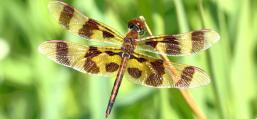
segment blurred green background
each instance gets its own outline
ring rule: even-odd
[[[125,33],[127,29],[127,23],[130,19],[143,15],[155,35],[164,34],[174,34],[204,28],[212,28],[221,34],[221,40],[207,51],[199,53],[198,55],[188,56],[181,58],[172,57],[171,59],[181,63],[190,64],[202,68],[209,73],[213,81],[207,86],[188,90],[190,94],[208,119],[252,119],[257,118],[257,16],[257,0],[136,0],[64,0],[68,3],[80,10],[86,15],[111,26],[121,33]],[[40,55],[37,49],[38,45],[47,40],[57,39],[64,40],[68,39],[77,42],[84,40],[62,29],[49,13],[47,8],[48,0],[0,0],[0,119],[103,119],[108,101],[115,78],[93,77],[76,71],[57,64],[51,61],[44,56]],[[114,108],[110,116],[111,119],[191,119],[197,118],[177,89],[155,89],[133,84],[125,79],[122,83]]]

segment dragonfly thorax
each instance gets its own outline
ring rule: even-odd
[[[123,40],[128,42],[124,42],[121,48],[124,53],[130,55],[134,52],[135,46],[134,42],[132,42],[136,40],[129,38],[123,38],[126,40]]]
[[[125,38],[124,37],[124,41],[123,44],[121,48],[124,53],[130,55],[134,52],[136,45],[136,39],[138,39],[138,32],[133,30],[130,30],[127,34]]]

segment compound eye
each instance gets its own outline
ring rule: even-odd
[[[128,27],[129,29],[133,29],[134,25],[133,24],[129,24]]]
[[[130,29],[138,32],[140,30],[138,26],[134,24],[129,24],[128,28]]]
[[[144,35],[145,31],[141,29],[140,31],[139,29],[139,35],[142,35],[140,36]]]

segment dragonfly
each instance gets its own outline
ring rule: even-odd
[[[157,56],[152,56],[146,53],[151,52],[157,54],[164,54],[168,56],[184,56],[194,54],[207,49],[220,39],[219,33],[209,29],[204,29],[173,35],[144,36],[145,32],[147,32],[147,25],[143,17],[134,18],[128,22],[128,32],[124,35],[117,32],[110,27],[98,21],[84,15],[72,6],[60,1],[54,1],[49,3],[49,10],[59,23],[59,24],[72,33],[90,41],[101,42],[108,42],[115,45],[109,46],[82,45],[81,43],[77,43],[61,40],[50,40],[39,45],[39,52],[46,56],[57,63],[74,69],[81,72],[93,75],[110,76],[116,76],[116,78],[107,107],[105,117],[107,118],[111,112],[114,103],[123,78],[128,79],[137,84],[157,88],[191,88],[206,85],[210,82],[210,78],[206,72],[198,67],[171,62],[166,62],[161,58]]]

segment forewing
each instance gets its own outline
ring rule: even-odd
[[[95,47],[91,46],[89,47],[82,45],[66,41],[58,40],[52,40],[54,41],[49,41],[42,43],[39,47],[39,51],[43,54],[45,55],[52,60],[56,62],[65,66],[70,67],[81,72],[85,73],[101,75],[105,75],[112,76],[113,74],[116,75],[118,69],[121,62],[121,59],[120,55],[121,50],[110,47]]]
[[[208,74],[202,70],[196,67],[182,64],[170,63],[166,63],[161,59],[157,59],[149,57],[144,56],[139,54],[134,54],[131,59],[128,60],[127,69],[126,67],[125,77],[130,80],[138,84],[139,84],[152,87],[161,88],[189,88],[198,87],[203,85],[207,85],[210,81]]]
[[[52,13],[62,26],[71,32],[80,36],[87,39],[93,39],[96,41],[114,43],[118,43],[118,44],[122,42],[123,37],[119,34],[113,30],[109,27],[93,19],[89,18],[86,16],[85,16],[77,10],[71,6],[63,2],[58,1],[54,1],[49,3],[49,9],[51,13]]]
[[[173,35],[154,36],[150,36],[139,40],[138,42],[138,46],[137,50],[146,51],[157,53],[159,54],[160,52],[164,53],[168,55],[180,56],[193,54],[198,53],[198,52],[209,48],[210,47],[220,39],[220,37],[218,33],[214,31],[207,29],[203,29],[197,31],[189,32],[181,34]]]

